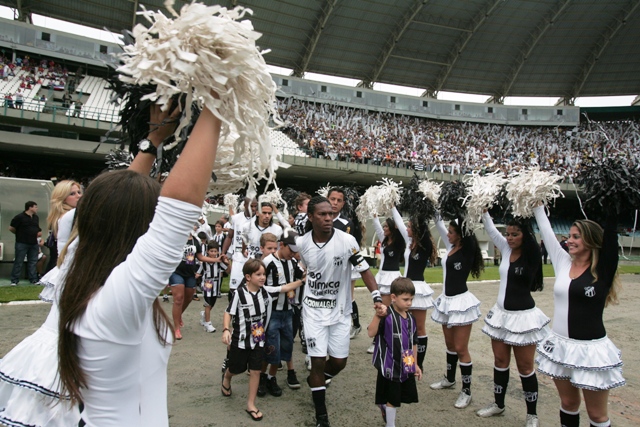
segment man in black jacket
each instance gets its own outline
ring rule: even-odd
[[[15,257],[11,277],[11,285],[14,286],[18,284],[20,277],[20,273],[26,255],[28,264],[28,272],[29,280],[34,284],[38,282],[38,277],[36,267],[38,256],[38,235],[41,231],[37,214],[38,207],[36,203],[32,201],[25,202],[25,211],[15,216],[10,223],[9,230],[16,235],[15,248]]]

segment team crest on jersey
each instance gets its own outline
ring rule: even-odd
[[[357,254],[359,252],[356,248],[352,248],[351,251],[353,255]]]
[[[394,251],[389,251],[388,253],[390,257],[393,257],[394,255]]]
[[[552,341],[548,340],[544,343],[543,348],[547,353],[551,353],[554,351],[555,345]]]
[[[334,267],[337,267],[342,266],[343,262],[343,258],[338,256],[333,258],[333,263]]]
[[[588,287],[584,287],[585,292],[585,296],[590,297],[590,298],[596,295],[595,287],[593,286],[586,286]]]
[[[311,348],[315,348],[316,346],[316,339],[314,338],[308,338],[306,339],[307,343],[307,347]]]
[[[415,254],[410,257],[414,260],[418,260],[420,257],[420,256],[419,252],[416,252]]]
[[[456,270],[460,270],[462,269],[462,265],[461,262],[458,262],[454,263],[454,269]]]
[[[515,267],[514,269],[514,273],[517,275],[523,275],[524,273],[524,267]]]

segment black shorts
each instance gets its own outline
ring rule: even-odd
[[[418,402],[418,396],[416,383],[414,374],[410,376],[405,382],[396,382],[386,379],[378,370],[376,385],[375,404],[382,405],[389,403],[395,407],[400,407],[402,403],[409,404]]]
[[[212,308],[214,307],[218,297],[214,295],[210,296],[207,296],[206,291],[204,294],[203,292],[204,302],[205,306],[208,306]]]
[[[229,353],[229,361],[228,368],[231,374],[237,375],[246,371],[247,369],[252,370],[261,370],[264,357],[264,351],[263,347],[256,347],[252,350],[248,349],[242,349],[232,346],[231,345]]]

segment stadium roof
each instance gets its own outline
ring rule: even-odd
[[[578,96],[636,95],[640,93],[640,0],[362,0],[247,0],[243,1],[203,0],[206,4],[239,5],[253,9],[253,26],[264,35],[259,41],[261,48],[272,49],[265,57],[269,64],[292,69],[297,77],[312,72],[358,79],[365,88],[377,82],[422,88],[433,97],[440,91],[486,94],[499,102],[506,96],[550,96],[563,98],[569,103]],[[131,28],[134,22],[141,22],[134,12],[142,4],[148,9],[164,9],[162,0],[0,0],[0,5],[21,9],[22,17],[33,13],[117,32]]]

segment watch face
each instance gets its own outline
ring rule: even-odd
[[[139,145],[139,149],[143,151],[148,150],[150,146],[150,142],[147,140],[142,140]]]

